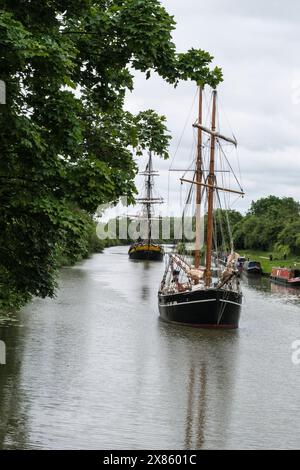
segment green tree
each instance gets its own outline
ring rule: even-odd
[[[238,211],[232,210],[216,209],[214,212],[214,238],[217,245],[222,251],[229,251],[231,247],[231,238],[233,234],[235,227],[239,224],[243,217]]]
[[[300,210],[300,204],[291,197],[286,197],[280,198],[272,195],[265,198],[262,198],[252,203],[248,213],[251,215],[254,215],[258,217],[262,217],[280,219],[291,219],[295,217],[299,216]]]
[[[272,250],[281,244],[281,252],[283,244],[289,251],[295,252],[296,248],[297,230],[299,226],[299,203],[292,198],[288,197],[281,198],[274,196],[260,199],[252,203],[248,212],[244,218],[235,226],[234,233],[234,237],[238,248],[265,250]],[[289,230],[291,230],[291,237],[289,237]]]
[[[164,119],[151,110],[143,111],[136,116],[124,111],[125,93],[133,89],[135,69],[144,73],[148,79],[154,71],[175,87],[181,79],[205,83],[215,87],[222,79],[221,69],[209,67],[213,58],[206,51],[191,49],[186,53],[177,53],[172,38],[175,22],[157,0],[46,0],[2,0],[0,14],[0,78],[7,83],[7,104],[0,109],[0,272],[1,297],[7,299],[7,294],[3,286],[27,299],[30,295],[54,295],[58,247],[80,243],[85,237],[82,225],[82,210],[91,216],[99,204],[118,200],[121,195],[126,195],[131,201],[135,192],[134,179],[136,172],[132,149],[136,147],[138,154],[146,148],[166,158],[169,139]]]
[[[288,249],[285,249],[287,255],[290,251],[291,252],[298,255],[300,254],[300,217],[296,218],[298,219],[286,224],[279,234],[277,240],[276,248],[279,249],[279,247],[285,247]]]

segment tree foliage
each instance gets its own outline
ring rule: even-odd
[[[286,254],[290,253],[299,253],[300,229],[300,204],[292,198],[288,197],[281,198],[274,196],[270,196],[258,200],[252,203],[248,212],[241,222],[235,225],[234,230],[235,245],[239,248],[265,250],[276,250]]]
[[[169,138],[164,118],[157,115],[153,110],[142,111],[135,116],[124,110],[125,93],[133,89],[135,70],[145,73],[148,79],[154,71],[169,83],[176,86],[181,79],[210,84],[214,88],[223,79],[220,68],[210,69],[212,58],[206,51],[191,49],[185,53],[177,53],[172,37],[175,21],[157,0],[31,0],[2,0],[0,14],[0,79],[5,81],[7,86],[7,104],[0,109],[0,280],[2,301],[5,305],[7,297],[4,287],[26,299],[31,295],[45,296],[54,294],[58,251],[61,246],[70,247],[77,243],[76,253],[86,236],[82,211],[92,215],[99,204],[118,200],[121,195],[126,195],[131,201],[135,192],[134,181],[136,167],[133,157],[133,148],[139,153],[150,150],[166,158]]]

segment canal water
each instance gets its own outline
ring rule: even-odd
[[[128,261],[127,247],[114,247],[74,267],[62,269],[58,294],[55,300],[36,299],[0,327],[0,339],[5,341],[7,350],[6,365],[0,365],[0,449],[225,449],[238,448],[249,449],[300,448],[300,366],[292,362],[292,343],[300,338],[300,292],[269,284],[267,279],[243,279],[244,301],[240,329],[235,331],[198,330],[163,323],[158,320],[157,291],[163,269],[163,263]]]

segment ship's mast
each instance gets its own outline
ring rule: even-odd
[[[214,198],[214,191],[223,191],[241,195],[243,197],[245,193],[240,186],[240,190],[233,190],[228,188],[217,186],[215,174],[215,159],[216,141],[224,140],[232,144],[236,147],[237,143],[236,138],[227,137],[216,131],[217,94],[216,90],[213,91],[213,98],[211,124],[211,129],[202,125],[202,93],[200,88],[199,99],[199,113],[198,122],[192,125],[198,129],[198,146],[196,168],[195,176],[193,180],[180,177],[180,181],[196,185],[196,200],[197,204],[196,215],[196,231],[195,262],[195,268],[199,269],[201,260],[200,241],[200,206],[202,197],[201,188],[206,188],[207,192],[207,220],[206,243],[206,254],[205,283],[207,287],[211,287],[212,275],[212,261],[213,239],[213,220]],[[209,174],[207,179],[204,183],[203,172],[202,143],[202,131],[210,135],[210,151]]]
[[[147,168],[148,166],[148,174],[146,178],[146,187],[147,195],[146,197],[148,201],[146,205],[147,216],[148,222],[147,220],[148,226],[147,224],[148,230],[148,244],[150,244],[151,240],[151,228],[152,230],[151,224],[151,220],[152,214],[151,209],[152,189],[152,155],[150,151],[149,154],[149,158]]]
[[[154,176],[158,176],[159,174],[158,172],[153,170],[152,161],[152,154],[150,151],[147,165],[145,170],[139,173],[141,175],[145,177],[145,191],[142,197],[134,199],[139,203],[143,205],[143,217],[145,217],[147,221],[147,238],[145,241],[149,244],[151,243],[152,231],[152,219],[153,215],[152,206],[154,204],[163,204],[163,199],[159,197],[153,197]]]
[[[199,268],[201,261],[200,238],[200,224],[201,214],[200,210],[201,206],[201,187],[203,171],[202,170],[202,131],[200,127],[198,127],[197,151],[196,168],[196,182],[198,183],[196,186],[196,232],[195,249],[195,253],[194,262],[195,268]],[[203,89],[201,85],[199,88],[199,95],[198,118],[198,122],[199,126],[202,125],[202,95]]]
[[[216,107],[217,93],[214,89],[213,94],[212,122],[211,129],[212,133],[211,134],[210,160],[208,180],[208,204],[207,227],[206,256],[206,270],[205,275],[206,285],[208,288],[211,284],[212,273],[211,270],[212,259],[213,239],[213,201],[214,197],[215,175],[215,150],[216,138],[215,134],[216,126]]]

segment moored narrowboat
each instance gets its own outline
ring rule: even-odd
[[[300,269],[287,268],[283,267],[284,268],[278,267],[273,267],[271,272],[271,276],[270,277],[271,281],[276,282],[290,286],[300,286]]]
[[[247,274],[251,274],[260,275],[263,273],[262,268],[260,262],[256,261],[253,261],[249,260],[250,261],[245,261],[243,265],[243,272]]]

